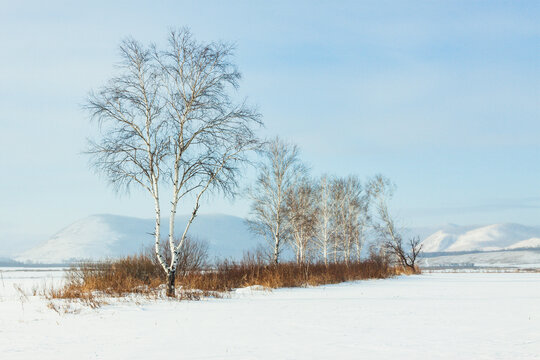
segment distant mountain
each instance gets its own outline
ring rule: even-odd
[[[36,263],[63,263],[75,260],[114,258],[137,253],[153,244],[154,220],[146,219],[106,214],[108,215],[93,215],[75,222],[60,231],[43,243],[15,257],[16,261]],[[191,227],[189,233],[191,237],[206,241],[209,246],[210,259],[218,258],[240,258],[244,251],[255,248],[258,244],[254,237],[249,231],[242,218],[226,215],[198,215]],[[181,236],[189,216],[178,216],[176,224],[176,235]],[[162,224],[168,225],[168,219],[163,219]],[[164,227],[165,236],[168,228]]]
[[[20,263],[19,263],[14,260],[10,258],[4,257],[0,257],[0,266],[3,267],[20,265]]]
[[[423,244],[424,258],[428,259],[428,264],[457,263],[489,263],[520,264],[532,262],[540,264],[540,228],[515,224],[497,224],[485,226],[462,226],[450,224],[438,228],[408,229],[407,235],[417,235],[424,239]],[[29,263],[56,264],[69,262],[74,260],[114,258],[137,253],[153,244],[153,219],[144,219],[114,215],[93,215],[75,222],[60,231],[43,243],[17,256],[13,260]],[[189,233],[191,237],[208,242],[210,260],[217,258],[241,258],[244,252],[255,248],[260,243],[249,231],[243,219],[232,215],[199,215],[191,227]],[[177,219],[176,234],[180,236],[189,217],[180,215]],[[162,219],[163,230],[166,237],[168,219]],[[481,252],[489,252],[490,255],[482,255]]]
[[[461,226],[450,224],[433,231],[431,235],[425,237],[423,241],[423,252],[420,266],[461,266],[465,265],[484,266],[517,266],[540,267],[540,227],[526,226],[518,224],[505,223],[482,226]]]
[[[504,224],[496,224],[485,226],[468,226],[448,225],[433,233],[423,240],[423,248],[424,252],[460,252],[483,251],[495,251],[513,249],[535,248],[540,247],[540,227],[533,227],[516,224],[506,223]]]

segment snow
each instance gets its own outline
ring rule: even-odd
[[[411,233],[410,236],[418,235],[423,241],[423,247],[425,252],[437,252],[444,251],[455,242],[460,235],[477,227],[474,226],[461,226],[453,224],[449,224],[438,228],[431,228],[411,229]]]
[[[261,291],[256,287],[238,290],[229,298],[179,302],[163,300],[117,301],[96,310],[83,308],[80,313],[59,314],[47,308],[47,301],[37,296],[30,296],[25,301],[13,285],[18,284],[28,290],[44,281],[60,283],[60,271],[9,271],[0,273],[0,352],[5,359],[55,359],[62,358],[93,359],[153,359],[168,356],[185,359],[428,359],[540,359],[540,273],[436,273],[382,280],[373,280],[318,287]]]
[[[74,260],[98,260],[106,258],[114,258],[137,253],[153,244],[154,220],[114,215],[93,215],[75,222],[60,231],[43,243],[15,257],[17,261],[47,264],[56,264],[68,262]],[[207,242],[209,246],[209,253],[211,261],[218,256],[222,258],[241,258],[244,251],[255,248],[258,243],[249,232],[247,227],[242,218],[233,216],[217,215],[199,215],[191,226],[189,234],[193,237]],[[189,216],[179,216],[177,220],[176,229],[177,236],[181,236]],[[168,224],[168,219],[162,219],[162,224]],[[161,231],[167,231],[166,225]]]
[[[540,248],[540,238],[531,238],[526,240],[520,241],[506,248],[508,249],[512,249],[529,248]]]

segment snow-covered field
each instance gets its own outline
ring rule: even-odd
[[[117,301],[96,310],[84,308],[78,313],[59,314],[47,307],[47,300],[37,296],[24,297],[15,287],[19,285],[28,292],[45,284],[61,282],[61,271],[4,271],[0,273],[0,359],[151,359],[162,358],[185,359],[495,359],[540,359],[540,273],[434,273],[384,280],[373,280],[312,288],[282,289],[270,292],[247,289],[240,289],[229,298],[179,302],[163,300],[156,301],[126,302]]]

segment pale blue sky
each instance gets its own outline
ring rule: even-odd
[[[86,157],[80,154],[93,130],[80,106],[89,90],[101,86],[114,72],[118,43],[128,34],[142,41],[163,41],[169,27],[189,26],[198,39],[235,41],[237,45],[237,62],[244,77],[240,92],[260,107],[266,126],[262,136],[280,135],[299,144],[315,175],[326,171],[340,175],[355,173],[363,177],[382,172],[398,185],[393,206],[405,225],[420,226],[447,223],[472,224],[506,222],[540,225],[540,2],[536,1],[374,1],[258,1],[115,1],[70,2],[66,1],[0,2],[0,120],[2,127],[0,134],[0,254],[14,252],[30,242],[42,240],[69,223],[93,213],[111,213],[151,218],[153,209],[146,193],[134,192],[129,196],[116,196],[104,181],[88,170]],[[201,209],[207,213],[220,212],[244,216],[247,212],[247,201],[230,202],[214,199]]]

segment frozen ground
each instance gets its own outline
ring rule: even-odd
[[[195,302],[117,302],[97,310],[84,309],[78,314],[59,314],[47,308],[47,301],[37,296],[24,297],[13,285],[18,284],[28,291],[45,283],[59,282],[61,272],[9,271],[0,273],[0,359],[154,359],[158,358],[189,359],[472,359],[540,359],[540,273],[435,273],[384,280],[365,281],[313,288],[277,290],[270,292],[241,289],[227,299],[214,299]]]

